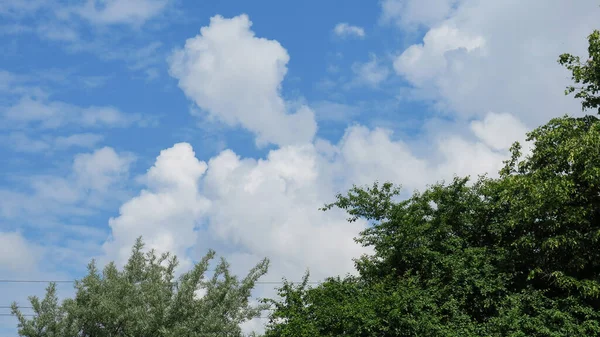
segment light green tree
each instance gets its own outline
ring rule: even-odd
[[[177,258],[168,254],[157,256],[153,250],[143,253],[143,243],[140,237],[132,248],[132,254],[123,270],[118,270],[114,263],[110,263],[100,272],[93,260],[88,266],[88,273],[84,278],[75,282],[76,295],[59,303],[55,284],[50,284],[43,300],[30,296],[30,301],[35,315],[31,318],[24,316],[15,302],[12,306],[12,312],[17,318],[19,335],[25,337],[74,337],[78,336],[103,337],[132,337],[231,336],[241,336],[240,323],[259,316],[265,305],[250,305],[251,292],[259,278],[267,272],[269,262],[266,258],[252,268],[246,277],[240,280],[230,273],[227,262],[221,258],[211,278],[205,278],[210,261],[214,259],[215,252],[211,251],[189,271],[176,279]],[[198,295],[199,289],[204,292],[203,296]]]

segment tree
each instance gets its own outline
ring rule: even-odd
[[[559,63],[567,68],[572,74],[572,80],[577,84],[581,84],[581,87],[571,86],[567,87],[565,94],[575,93],[575,98],[582,98],[582,109],[597,109],[600,114],[600,31],[596,30],[588,36],[589,47],[588,48],[588,57],[586,61],[582,63],[579,56],[575,56],[566,53],[560,56]]]
[[[59,304],[55,284],[50,284],[42,302],[36,297],[29,297],[35,316],[29,320],[22,314],[15,302],[11,307],[19,322],[19,335],[26,337],[67,337],[84,336],[105,337],[128,336],[241,336],[240,323],[259,316],[265,305],[252,306],[249,302],[251,291],[259,278],[268,271],[268,259],[261,260],[241,281],[229,272],[227,262],[222,258],[210,279],[203,278],[216,252],[211,251],[188,272],[175,279],[176,257],[167,253],[159,256],[152,250],[143,254],[143,243],[140,237],[132,248],[132,254],[122,271],[118,270],[114,263],[109,263],[100,273],[93,260],[88,266],[88,275],[75,283],[76,294],[74,298],[68,299]],[[198,296],[198,290],[204,290],[204,296]]]
[[[359,276],[328,279],[315,288],[285,284],[280,290],[281,300],[266,300],[275,306],[267,330],[266,337],[303,336],[547,336],[600,336],[600,177],[600,120],[593,116],[574,118],[566,116],[555,119],[529,133],[527,140],[533,143],[533,152],[523,158],[518,142],[511,149],[511,156],[497,178],[481,177],[474,181],[456,177],[452,182],[436,184],[404,201],[393,201],[400,190],[391,183],[352,188],[347,195],[338,195],[335,202],[325,206],[324,211],[333,207],[345,209],[350,215],[349,222],[363,218],[371,224],[356,239],[357,243],[374,248],[374,253],[354,260]],[[589,38],[590,60],[582,64],[577,57],[565,54],[558,61],[572,71],[575,83],[584,83],[582,88],[569,87],[567,93],[577,91],[576,98],[582,98],[583,110],[600,108],[598,93],[600,86],[600,33],[596,30]]]

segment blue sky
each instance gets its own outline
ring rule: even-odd
[[[555,62],[561,52],[586,55],[586,36],[597,27],[600,2],[528,1],[437,0],[327,1],[48,0],[0,0],[0,251],[0,279],[69,279],[81,276],[89,259],[122,261],[136,236],[143,235],[151,248],[176,252],[188,267],[211,247],[231,261],[234,271],[242,273],[265,256],[272,260],[272,269],[265,279],[299,278],[308,267],[315,280],[352,271],[352,258],[369,251],[351,241],[366,223],[347,224],[341,212],[320,213],[317,208],[351,186],[387,180],[404,185],[406,195],[436,181],[464,175],[495,174],[513,141],[523,140],[526,131],[566,113],[581,114],[577,101],[562,95],[570,75]],[[0,290],[0,307],[43,292],[43,285],[8,285]],[[14,336],[15,320],[10,317],[0,317],[0,335]],[[273,295],[273,288],[261,287],[255,296]],[[262,329],[260,319],[245,326],[245,330]]]

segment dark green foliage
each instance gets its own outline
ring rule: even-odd
[[[101,273],[93,262],[88,265],[88,275],[76,283],[76,296],[59,304],[53,283],[48,287],[45,299],[41,302],[35,297],[29,298],[37,316],[29,319],[23,316],[17,306],[13,304],[13,312],[19,320],[19,335],[27,337],[63,337],[88,336],[92,337],[143,336],[169,337],[192,336],[241,336],[240,323],[258,316],[265,306],[249,306],[249,298],[256,281],[267,272],[268,263],[266,259],[257,264],[242,281],[229,273],[227,261],[221,259],[211,279],[204,279],[204,275],[215,254],[212,250],[190,271],[175,279],[174,271],[177,265],[177,259],[166,254],[157,257],[153,251],[143,254],[143,242],[139,238],[133,249],[131,257],[123,270],[119,271],[113,263],[108,264]],[[205,295],[200,298],[194,294],[199,289],[205,290]]]

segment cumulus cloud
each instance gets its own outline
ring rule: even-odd
[[[366,34],[365,33],[364,28],[357,26],[351,25],[347,23],[338,23],[334,28],[333,30],[334,34],[340,37],[353,37],[364,38]]]
[[[447,53],[454,51],[469,53],[475,51],[484,52],[485,40],[483,37],[473,35],[469,36],[468,33],[462,32],[455,27],[448,25],[442,25],[428,31],[423,39],[423,44],[419,44],[413,45],[406,49],[394,62],[394,68],[398,74],[402,75],[411,81],[414,85],[422,85],[434,79],[446,70],[449,62]]]
[[[242,159],[229,149],[209,161],[209,167],[204,183],[204,193],[212,202],[213,206],[208,213],[208,225],[214,238],[238,246],[243,254],[254,256],[268,256],[273,260],[273,270],[269,278],[290,277],[300,277],[306,268],[310,267],[314,277],[319,279],[331,274],[343,274],[354,269],[351,259],[366,251],[354,243],[353,239],[365,223],[348,224],[340,212],[322,212],[317,209],[331,199],[336,192],[332,172],[314,145],[290,146],[271,151],[265,160]]]
[[[218,16],[211,18],[209,26],[202,28],[199,35],[187,40],[184,47],[175,51],[169,58],[170,74],[178,80],[179,86],[188,97],[201,109],[230,126],[241,126],[256,134],[258,145],[272,144],[283,145],[310,142],[316,133],[316,124],[313,111],[305,105],[290,113],[290,104],[283,99],[280,92],[282,81],[287,71],[288,53],[277,41],[256,37],[251,28],[251,22],[246,14],[229,19]]]
[[[388,0],[383,2],[383,17],[393,17],[403,23],[415,20],[428,29],[422,43],[413,45],[400,53],[393,64],[396,72],[410,82],[416,90],[411,93],[435,101],[438,108],[454,113],[463,118],[481,117],[490,111],[504,111],[512,113],[530,127],[542,124],[550,118],[570,113],[577,114],[580,110],[576,101],[561,94],[569,83],[568,73],[555,61],[561,53],[585,54],[587,43],[585,37],[596,27],[600,8],[595,0],[586,0],[570,3],[554,0],[548,2],[538,1],[519,2],[515,1],[481,1],[475,0],[453,1],[431,1],[442,3],[438,14],[435,6],[429,6],[431,16],[411,16],[410,8],[424,7],[427,1],[410,1]],[[389,9],[397,5],[400,9],[395,12]]]
[[[196,241],[196,234],[195,230],[199,218],[207,209],[209,202],[199,194],[198,186],[200,177],[205,173],[207,165],[196,158],[191,146],[186,143],[179,143],[168,149],[161,151],[154,164],[142,179],[146,186],[139,195],[123,204],[120,208],[118,216],[109,220],[109,225],[112,231],[111,236],[103,247],[107,257],[114,260],[121,265],[125,263],[130,254],[131,246],[138,236],[142,235],[148,248],[155,249],[158,253],[171,252],[179,256],[182,262],[181,268],[189,267],[190,260],[186,258],[186,249],[192,247]]]
[[[509,149],[513,142],[518,141],[522,143],[525,141],[524,137],[529,130],[516,118],[512,115],[507,113],[488,113],[483,120],[476,120],[470,123],[471,128],[475,135],[483,141],[486,145],[495,150]]]

